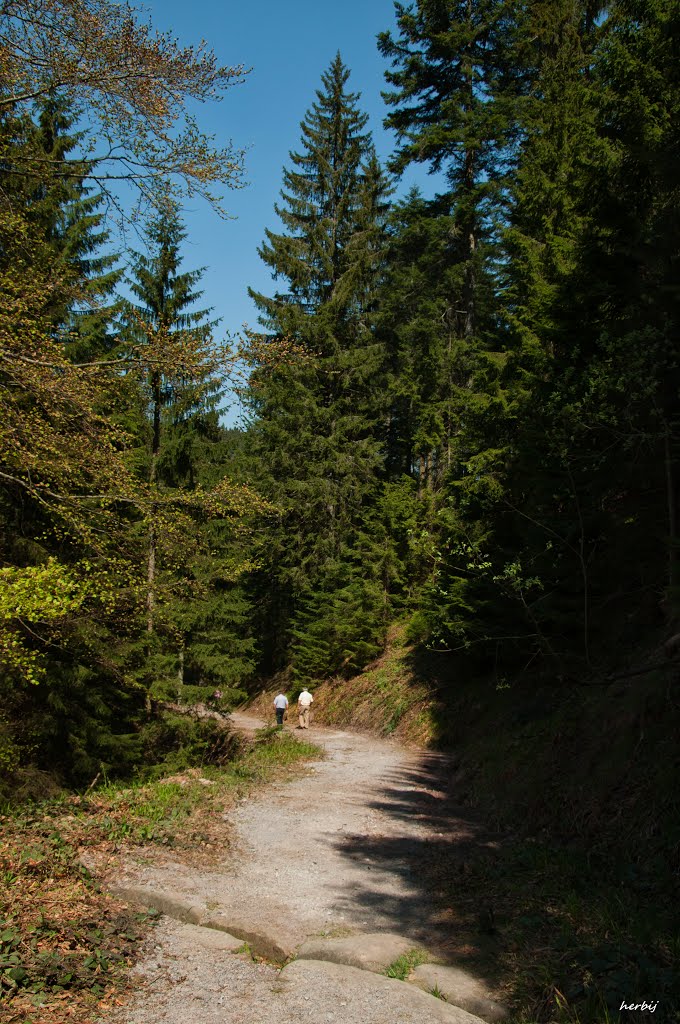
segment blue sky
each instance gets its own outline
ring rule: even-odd
[[[237,333],[244,321],[255,327],[257,315],[247,293],[248,285],[266,293],[272,289],[270,273],[256,254],[266,227],[279,229],[273,207],[281,187],[281,172],[290,151],[299,149],[299,123],[313,101],[323,73],[338,50],[352,73],[348,88],[362,93],[361,106],[368,114],[379,156],[384,160],[393,149],[393,138],[381,125],[386,109],[380,94],[385,85],[383,75],[386,64],[376,49],[376,33],[394,26],[393,0],[288,0],[244,0],[219,4],[213,0],[147,0],[145,8],[157,29],[172,30],[183,43],[196,43],[203,37],[215,51],[220,63],[253,68],[243,84],[230,89],[221,103],[200,108],[200,122],[222,142],[231,139],[236,147],[247,147],[246,166],[248,187],[228,194],[224,205],[236,219],[224,222],[206,206],[197,203],[184,209],[188,235],[185,256],[185,269],[207,267],[203,280],[205,305],[213,306],[225,332]],[[435,189],[423,168],[415,168],[403,181],[400,192],[417,182],[427,194]]]

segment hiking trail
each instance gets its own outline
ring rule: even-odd
[[[303,777],[274,783],[243,801],[227,816],[235,831],[235,842],[224,861],[198,870],[169,855],[160,862],[138,863],[128,858],[115,881],[115,890],[129,900],[164,913],[134,971],[136,992],[113,1019],[124,1024],[314,1024],[420,1024],[424,1021],[464,1024],[501,1019],[506,1014],[490,984],[450,954],[456,943],[448,910],[428,887],[421,864],[434,850],[461,860],[477,847],[494,844],[473,821],[455,813],[446,790],[452,767],[445,754],[409,750],[390,741],[332,728],[312,728],[308,737],[325,750],[325,759],[310,763]],[[384,976],[384,971],[399,957],[417,948],[425,962],[411,971],[408,983]],[[250,734],[265,723],[236,712],[230,716],[233,727]],[[273,962],[256,962],[244,954],[245,944],[256,954]]]

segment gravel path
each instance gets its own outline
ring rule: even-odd
[[[434,951],[447,937],[446,915],[424,883],[418,866],[425,848],[435,844],[461,849],[477,841],[474,826],[451,816],[444,790],[449,765],[442,756],[412,752],[384,740],[337,730],[313,728],[308,737],[325,748],[326,759],[310,765],[304,777],[274,785],[239,806],[231,818],[235,827],[237,856],[202,872],[172,859],[161,865],[127,866],[123,882],[166,894],[193,909],[189,920],[218,922],[219,927],[284,960],[310,937],[392,931]],[[397,1012],[391,992],[403,989],[458,1015],[463,1012],[399,983],[374,976],[372,992],[341,998],[344,983],[335,976],[320,985],[310,965],[312,982],[293,984],[290,979],[316,960],[298,961],[287,972],[199,942],[195,936],[206,931],[164,917],[149,941],[148,953],[136,968],[141,987],[117,1020],[130,1024],[212,1024],[294,1024],[308,1020],[363,1024],[423,1021],[423,1009],[400,1003]],[[262,723],[239,714],[232,716],[236,727],[249,731]],[[342,967],[358,976],[368,972]]]

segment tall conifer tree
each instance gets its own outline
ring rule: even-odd
[[[176,205],[169,199],[164,208],[150,219],[147,229],[148,253],[135,255],[130,286],[139,303],[128,308],[128,338],[147,367],[142,383],[146,415],[139,428],[148,441],[142,462],[150,487],[152,500],[148,526],[147,573],[147,638],[149,650],[156,650],[155,671],[165,693],[171,678],[171,692],[185,693],[184,681],[208,687],[235,685],[251,669],[254,644],[244,625],[247,610],[242,590],[237,584],[242,555],[226,521],[218,516],[206,516],[199,503],[191,510],[191,493],[220,485],[229,456],[226,435],[219,422],[219,405],[224,394],[212,334],[218,322],[209,320],[210,310],[198,308],[202,270],[183,270],[181,244],[186,236]],[[187,511],[187,532],[181,537],[163,530],[162,505],[175,495]],[[168,373],[158,369],[155,349],[170,355]]]
[[[51,314],[56,328],[62,331],[69,357],[79,361],[85,361],[112,348],[116,343],[112,323],[119,307],[114,294],[123,272],[117,267],[118,255],[105,252],[110,236],[103,225],[102,198],[84,183],[94,170],[92,164],[74,157],[81,137],[74,129],[74,118],[67,99],[56,91],[42,98],[37,105],[37,123],[32,133],[32,143],[39,156],[51,169],[51,173],[44,176],[31,197],[30,213],[41,225],[52,254],[53,275],[58,283],[51,300]]]
[[[383,234],[389,185],[375,157],[356,95],[346,90],[349,73],[338,54],[325,74],[316,100],[302,122],[302,149],[291,155],[292,169],[284,171],[283,203],[275,208],[286,230],[280,234],[270,231],[260,253],[276,278],[286,279],[287,289],[271,297],[252,292],[267,331],[296,343],[299,355],[283,366],[260,368],[253,377],[253,436],[270,496],[281,509],[280,526],[268,540],[268,619],[279,643],[271,658],[279,662],[289,656],[288,638],[292,637],[293,664],[303,676],[357,664],[378,648],[384,603],[380,582],[372,578],[363,556],[370,531],[368,524],[383,459],[380,441],[385,416],[379,397],[384,358],[373,329],[375,287],[382,270]],[[337,615],[336,600],[354,608],[353,625],[344,636],[329,641],[327,627]]]
[[[498,444],[487,425],[495,423],[504,400],[500,377],[505,361],[505,340],[498,328],[497,280],[499,263],[499,228],[517,136],[517,99],[524,85],[515,60],[522,8],[493,0],[421,0],[409,7],[396,3],[397,32],[379,36],[379,49],[392,63],[385,76],[392,89],[384,95],[391,110],[384,123],[396,131],[398,144],[391,166],[400,171],[413,163],[424,163],[444,176],[447,190],[428,203],[415,195],[397,211],[382,325],[389,342],[392,369],[391,466],[415,478],[419,499],[413,511],[423,537],[435,621],[450,592],[441,584],[439,558],[459,564],[458,547],[476,543],[484,532],[483,511],[493,490]]]

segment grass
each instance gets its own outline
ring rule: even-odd
[[[255,959],[250,943],[245,941],[233,952],[237,955],[244,955],[253,960]]]
[[[110,857],[130,847],[169,846],[182,851],[184,857],[205,859],[212,851],[223,856],[229,833],[223,815],[237,799],[273,777],[292,772],[300,762],[323,755],[319,748],[274,730],[258,733],[252,746],[233,762],[221,768],[190,769],[175,777],[121,788],[109,784],[84,795],[65,796],[0,816],[0,1016],[5,1024],[40,1024],[49,1019],[52,1024],[91,1024],[118,1001],[140,940],[157,914],[133,914],[127,906],[104,891],[81,862],[83,855]]]
[[[507,1000],[517,1008],[515,1024],[535,1024],[546,1020],[554,1024],[613,1024],[620,1019],[619,1008],[622,1000],[641,1002],[643,998],[660,1000],[655,1021],[674,1022],[680,1020],[680,967],[675,904],[661,900],[669,880],[640,873],[638,893],[629,887],[626,864],[606,855],[586,854],[549,843],[547,837],[540,841],[517,837],[499,847],[494,856],[472,861],[463,879],[444,863],[438,866],[423,865],[432,886],[441,886],[441,903],[452,909],[460,942],[467,942],[466,958],[476,955],[483,975],[488,967],[504,985]],[[481,904],[494,906],[496,931],[491,939],[479,933],[478,909]],[[627,1012],[623,1018],[631,1023],[646,1020],[644,1015]]]
[[[352,726],[386,736],[394,735],[407,742],[429,745],[437,739],[437,726],[433,710],[435,702],[431,686],[426,682],[420,682],[415,678],[409,662],[411,651],[403,642],[403,629],[395,627],[390,636],[387,648],[382,656],[351,680],[333,680],[324,683],[314,692],[317,721],[340,726]]]
[[[409,975],[414,968],[426,962],[428,958],[428,954],[424,951],[417,948],[413,948],[395,959],[387,968],[384,973],[387,977],[396,979],[406,981]]]

